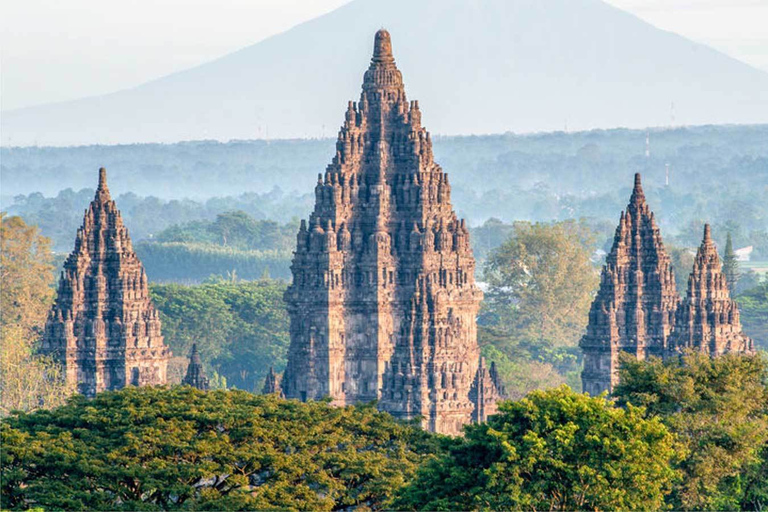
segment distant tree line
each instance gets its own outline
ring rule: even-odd
[[[275,245],[270,244],[269,231],[281,233],[287,224],[298,226],[298,218],[305,217],[312,206],[313,195],[298,196],[274,190],[264,194],[251,193],[225,197],[213,197],[204,201],[190,200],[164,200],[154,196],[140,197],[133,193],[120,194],[115,200],[133,241],[153,240],[160,235],[162,241],[224,242],[221,237],[224,233],[210,228],[220,214],[230,214],[247,215],[249,222],[263,221],[264,239],[247,249],[272,250],[283,248],[277,240]],[[95,194],[93,188],[86,188],[76,192],[71,189],[62,190],[54,197],[45,197],[39,193],[15,197],[7,205],[5,200],[2,208],[11,214],[23,217],[27,223],[37,225],[44,235],[52,239],[54,251],[69,252],[72,248],[76,231],[82,222],[84,211]]]
[[[667,240],[680,247],[696,247],[703,222],[712,224],[719,245],[724,248],[726,232],[732,232],[734,247],[755,246],[754,258],[768,261],[768,125],[692,127],[650,131],[650,156],[645,156],[646,130],[596,130],[588,132],[521,135],[513,134],[434,138],[436,159],[451,176],[454,207],[475,227],[494,217],[509,223],[520,220],[550,222],[583,217],[616,225],[619,211],[626,206],[634,171],[643,173],[646,193]],[[4,184],[3,209],[41,227],[43,234],[53,239],[55,251],[67,251],[92,190],[61,190],[62,183],[74,189],[93,186],[95,170],[102,165],[109,167],[113,191],[128,190],[116,198],[135,241],[151,237],[169,226],[197,220],[213,220],[217,214],[241,210],[258,219],[269,219],[282,223],[307,216],[312,207],[315,178],[332,156],[333,141],[237,141],[226,144],[204,141],[164,145],[157,144],[60,148],[0,148],[0,169]],[[667,168],[671,180],[666,186]]]

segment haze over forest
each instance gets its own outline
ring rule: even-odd
[[[751,123],[768,122],[768,74],[680,36],[660,30],[629,14],[597,0],[490,0],[486,1],[440,0],[390,1],[356,0],[330,13],[209,63],[114,94],[4,112],[2,118],[2,140],[5,145],[52,145],[151,142],[209,139],[298,138],[333,136],[341,120],[339,109],[350,99],[357,99],[361,75],[370,54],[370,34],[384,24],[392,34],[395,53],[410,99],[419,99],[428,126],[434,134],[473,134],[618,127],[666,126],[670,124]]]

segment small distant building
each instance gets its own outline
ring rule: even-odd
[[[197,349],[197,345],[193,344],[189,359],[190,359],[186,375],[181,383],[204,391],[209,390],[209,380],[204,373],[202,363]]]
[[[751,255],[753,251],[754,247],[752,246],[747,246],[733,251],[737,261],[744,262],[749,262],[751,259]]]
[[[262,394],[277,394],[283,397],[280,380],[280,375],[275,373],[273,367],[270,367],[267,376],[266,376],[264,385],[262,389]]]
[[[498,372],[494,361],[488,369],[485,358],[481,356],[478,369],[471,389],[469,395],[470,399],[476,404],[472,416],[472,421],[476,423],[486,421],[488,417],[498,412],[498,402],[506,398],[506,391]]]

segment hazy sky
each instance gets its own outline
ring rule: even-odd
[[[8,109],[107,93],[141,84],[146,81],[205,62],[258,41],[336,8],[349,0],[55,0],[2,0],[0,11],[0,107]],[[707,44],[756,67],[768,71],[768,0],[606,0],[611,4],[631,12],[656,26]]]

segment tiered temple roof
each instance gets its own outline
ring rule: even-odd
[[[264,385],[262,389],[262,394],[278,394],[282,396],[282,390],[280,384],[280,376],[276,373],[274,371],[273,367],[270,367],[267,376],[266,376]]]
[[[641,183],[641,176],[636,173],[634,187],[626,213],[622,211],[612,247],[602,271],[599,291],[591,307],[587,332],[579,343],[584,352],[583,389],[593,395],[612,390],[618,379],[619,353],[629,352],[640,360],[650,356],[663,356],[668,348],[668,340],[674,324],[674,314],[679,302],[670,258],[666,253],[654,216],[647,204]]]
[[[675,328],[670,344],[670,351],[675,354],[691,348],[715,356],[730,352],[747,353],[755,353],[753,341],[742,333],[738,307],[731,298],[725,275],[722,271],[720,259],[715,245],[711,237],[710,225],[705,225],[703,239],[696,256],[693,268],[688,280],[687,294],[677,310]]]
[[[495,362],[492,362],[490,368],[486,364],[485,358],[481,357],[479,366],[470,393],[470,398],[475,405],[472,417],[472,422],[482,422],[487,420],[489,416],[497,413],[497,403],[506,398],[506,391],[496,368]]]
[[[364,76],[360,102],[349,102],[332,162],[319,177],[315,190],[316,204],[308,223],[302,221],[292,266],[293,282],[286,294],[291,322],[291,345],[282,387],[287,397],[314,399],[329,395],[337,405],[378,399],[381,408],[403,419],[421,415],[428,429],[445,433],[457,433],[473,416],[476,406],[469,396],[480,362],[476,336],[476,316],[482,294],[474,282],[475,263],[469,244],[469,230],[451,208],[449,177],[434,160],[430,135],[422,126],[419,102],[407,100],[401,74],[395,65],[389,32],[382,30],[376,33],[372,61]]]
[[[197,388],[197,389],[205,391],[209,389],[209,381],[204,372],[202,362],[198,352],[197,343],[193,343],[189,358],[189,362],[186,374],[182,382],[182,384]]]
[[[159,316],[150,299],[146,274],[132,247],[130,238],[107,186],[106,171],[102,167],[99,171],[99,182],[94,199],[86,210],[82,226],[78,230],[73,251],[65,262],[59,285],[57,299],[49,314],[41,351],[51,355],[63,364],[68,382],[76,384],[79,392],[91,397],[100,391],[119,389],[127,385],[139,386],[166,383],[166,370],[170,352],[163,341]]]

